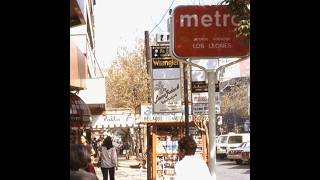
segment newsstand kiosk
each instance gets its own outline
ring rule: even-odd
[[[148,163],[148,179],[157,180],[174,180],[175,173],[174,168],[175,163],[179,160],[178,157],[178,140],[184,136],[185,126],[185,122],[156,122],[154,123],[148,123],[147,129],[148,131]],[[197,147],[196,154],[200,156],[205,160],[207,160],[206,143],[206,138],[205,133],[197,129],[193,122],[189,122],[189,134],[193,136],[197,143]]]

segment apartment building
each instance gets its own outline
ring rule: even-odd
[[[93,119],[97,116],[101,116],[105,108],[106,99],[105,82],[104,74],[101,70],[95,55],[95,37],[94,14],[94,7],[96,4],[96,0],[70,0],[70,143],[78,143],[81,135],[86,135],[89,141],[91,138],[91,126]]]

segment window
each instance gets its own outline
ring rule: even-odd
[[[228,142],[229,143],[231,144],[236,143],[242,143],[242,136],[230,136]]]
[[[226,143],[227,139],[228,136],[222,136],[220,142],[222,143]]]

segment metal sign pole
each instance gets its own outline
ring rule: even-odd
[[[188,92],[188,81],[187,74],[188,76],[187,66],[188,68],[187,64],[184,63],[183,65],[184,77],[184,96],[185,112],[185,136],[188,136],[189,134],[189,109]]]
[[[212,176],[215,177],[216,175],[216,139],[216,121],[215,102],[215,88],[216,72],[214,71],[208,71],[208,95],[209,115],[209,145],[208,149],[209,153],[208,164],[209,170]]]

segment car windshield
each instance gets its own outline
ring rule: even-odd
[[[222,143],[226,143],[227,139],[228,136],[221,136],[220,141]]]
[[[229,143],[231,144],[236,143],[242,143],[242,136],[230,136],[228,142]]]

